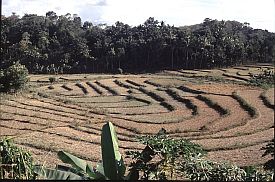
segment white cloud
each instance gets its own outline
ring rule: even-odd
[[[81,17],[83,21],[88,20],[94,22],[99,22],[111,24],[120,21],[133,25],[141,24],[149,17],[154,17],[159,20],[163,20],[168,24],[174,24],[175,26],[196,24],[197,23],[201,23],[206,17],[221,20],[236,20],[242,22],[249,22],[253,28],[260,28],[275,32],[275,0],[192,0],[3,0],[3,15],[10,15],[13,11],[22,16],[25,13],[44,15],[48,11],[54,11],[59,15],[63,15],[67,13],[77,14]]]

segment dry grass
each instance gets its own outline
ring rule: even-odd
[[[113,75],[41,75],[29,76],[36,93],[13,96],[1,96],[0,109],[0,136],[13,136],[17,144],[33,152],[36,161],[51,166],[61,162],[57,160],[56,151],[65,150],[93,163],[101,159],[100,142],[101,128],[106,121],[111,121],[116,128],[120,145],[121,152],[131,149],[140,149],[144,147],[135,141],[136,136],[144,134],[155,134],[163,127],[172,138],[184,137],[202,145],[209,151],[208,158],[216,160],[229,160],[241,165],[247,165],[262,164],[268,158],[262,158],[260,148],[273,137],[274,129],[270,128],[274,123],[274,89],[264,91],[263,89],[230,83],[224,84],[225,80],[236,80],[244,82],[252,75],[257,73],[264,69],[275,69],[271,66],[265,65],[250,66],[245,66],[225,69],[207,70],[190,70],[168,71],[154,75],[122,75],[114,77]],[[215,83],[214,80],[203,80],[206,76],[221,78],[219,83]],[[48,81],[51,76],[58,78],[58,82],[51,85]]]

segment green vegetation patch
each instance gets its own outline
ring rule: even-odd
[[[239,95],[238,94],[237,92],[233,92],[232,95],[232,97],[238,101],[242,108],[248,112],[250,116],[254,118],[258,116],[258,113],[256,108],[252,106],[243,98]]]
[[[103,88],[107,90],[112,94],[115,95],[119,95],[118,91],[117,91],[112,88],[101,83],[97,81],[94,82]]]
[[[11,139],[3,138],[1,139],[0,140],[0,179],[33,179],[34,175],[33,170],[34,166],[34,162],[32,157],[30,153],[14,145]]]
[[[17,62],[6,69],[2,70],[0,68],[0,92],[15,92],[21,89],[23,89],[28,81],[27,75],[28,77],[28,71],[26,67],[18,62]]]
[[[75,85],[80,88],[83,92],[84,94],[88,94],[87,88],[83,86],[80,82],[77,82]]]
[[[176,79],[171,79],[167,78],[163,79],[153,78],[155,79],[150,79],[145,81],[145,83],[153,85],[157,87],[164,87],[168,88],[173,87],[177,87],[185,84],[186,82],[182,80]]]
[[[272,101],[267,97],[266,93],[267,95],[267,91],[265,91],[261,93],[260,96],[260,97],[265,105],[270,108],[273,109],[275,109],[274,100],[272,104]]]
[[[218,112],[219,112],[221,116],[225,116],[231,113],[230,112],[228,109],[224,108],[221,106],[216,102],[215,102],[211,99],[207,97],[202,95],[198,95],[197,97],[198,99],[203,101],[210,107],[214,109]]]
[[[253,76],[249,81],[250,84],[253,85],[261,87],[265,89],[269,89],[268,88],[274,87],[275,79],[275,75],[273,70],[264,70],[262,73],[253,75]]]
[[[174,106],[173,106],[166,102],[166,100],[157,94],[153,92],[147,90],[142,87],[139,87],[139,90],[144,93],[148,95],[157,101],[161,103],[159,104],[163,106],[166,108],[170,111],[171,111],[175,110]]]
[[[198,113],[198,107],[195,105],[193,103],[190,99],[186,99],[181,97],[178,93],[170,89],[168,89],[166,90],[167,94],[168,94],[176,100],[184,104],[185,104],[185,105],[187,108],[192,110],[192,115],[197,115]]]

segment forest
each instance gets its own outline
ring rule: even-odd
[[[22,18],[15,13],[9,16],[1,16],[0,36],[1,40],[0,79],[0,179],[15,179],[82,180],[180,180],[197,181],[274,181],[274,90],[275,34],[266,30],[253,29],[248,22],[228,21],[206,18],[199,24],[176,27],[150,17],[142,24],[133,26],[117,21],[114,25],[98,24],[87,21],[83,22],[77,14],[58,15],[50,10],[45,16],[25,14]]]
[[[262,62],[274,63],[275,51],[275,34],[266,30],[254,29],[247,23],[241,23],[237,21],[220,21],[207,18],[201,23],[189,26],[175,27],[150,17],[142,24],[137,26],[130,26],[119,21],[112,25],[100,24],[96,25],[88,21],[82,22],[81,17],[69,14],[58,16],[54,11],[48,11],[45,16],[39,16],[35,14],[26,14],[20,18],[15,12],[10,16],[2,16],[1,37],[1,59],[0,66],[3,70],[16,62],[25,65],[29,72],[34,74],[85,73],[112,73],[125,72],[129,73],[152,72],[167,69],[198,69],[202,68],[206,69],[223,67]]]

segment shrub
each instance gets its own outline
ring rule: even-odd
[[[32,157],[30,153],[23,150],[22,149],[15,146],[10,139],[0,139],[0,179],[32,179],[34,175],[33,170],[33,161]]]
[[[274,172],[253,168],[254,169],[249,171],[236,166],[235,164],[218,162],[208,160],[203,156],[207,153],[200,146],[184,139],[173,139],[167,136],[164,128],[157,135],[141,137],[138,139],[147,146],[145,148],[142,152],[138,151],[131,151],[127,153],[132,159],[131,167],[130,171],[138,177],[144,180],[153,179],[155,180],[168,179],[174,180],[176,176],[181,176],[181,179],[188,179],[198,181],[273,181]],[[271,150],[275,148],[269,147]]]
[[[248,81],[253,85],[258,86],[265,88],[268,88],[274,86],[275,78],[275,76],[274,71],[268,70],[264,70],[263,73],[261,73],[257,75],[253,75],[253,78]]]
[[[204,180],[211,181],[243,181],[246,175],[246,172],[242,169],[238,167],[235,165],[227,163],[219,163],[207,160],[199,155],[195,156],[192,156],[185,160],[181,162],[181,170],[187,178],[197,181],[206,181]]]
[[[132,158],[131,168],[130,170],[133,174],[136,173],[137,179],[148,180],[174,179],[174,174],[180,175],[181,171],[179,170],[181,161],[184,161],[188,159],[192,156],[202,155],[207,153],[200,146],[191,142],[187,140],[181,139],[173,139],[168,137],[165,133],[166,133],[165,129],[161,129],[157,135],[151,136],[147,136],[139,137],[139,141],[144,144],[146,144],[145,148],[142,152],[138,151],[127,151],[127,156]]]
[[[264,164],[264,168],[268,170],[274,170],[275,166],[274,153],[274,147],[275,139],[273,139],[273,140],[269,142],[266,146],[261,148],[261,149],[266,151],[264,152],[263,156],[271,155],[272,159],[271,159]]]
[[[9,67],[5,70],[0,71],[0,91],[5,92],[13,91],[14,92],[20,89],[24,88],[24,87],[28,80],[27,75],[28,77],[28,71],[26,67],[18,62],[13,65]]]
[[[56,77],[49,77],[50,84],[51,83],[57,82],[56,81]]]

